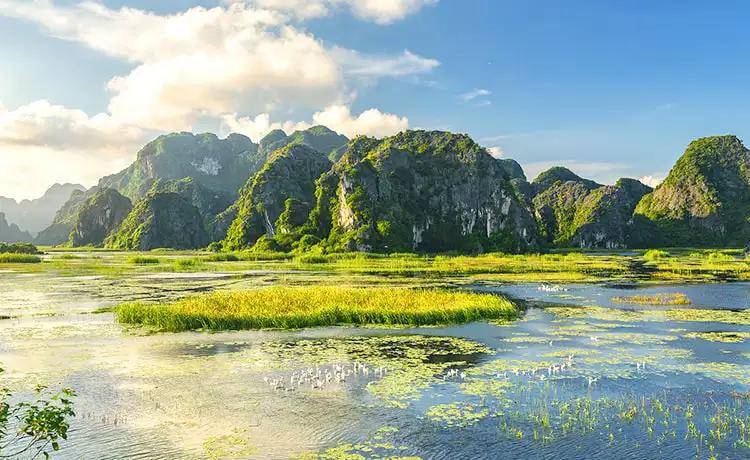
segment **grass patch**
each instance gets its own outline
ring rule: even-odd
[[[181,270],[188,270],[195,267],[199,266],[201,264],[200,260],[192,258],[186,259],[179,259],[175,261],[175,265],[176,269]]]
[[[240,261],[240,257],[234,253],[218,253],[210,255],[206,259],[207,261],[212,262],[235,262]]]
[[[39,263],[43,260],[38,256],[30,254],[16,253],[0,253],[0,263],[6,263],[10,264],[15,263]]]
[[[736,332],[724,331],[715,331],[711,332],[693,332],[685,333],[683,337],[695,339],[701,339],[706,341],[726,343],[740,343],[750,339],[750,332],[734,331]]]
[[[78,256],[73,254],[62,254],[60,255],[55,255],[54,258],[56,260],[78,260],[82,258]]]
[[[664,293],[666,294],[648,295],[640,295],[616,297],[612,298],[612,302],[633,304],[652,305],[688,305],[692,303],[690,299],[685,294],[679,293]]]
[[[659,260],[668,258],[671,255],[667,251],[655,249],[646,251],[643,255],[643,259],[649,262],[657,261]]]
[[[440,289],[362,288],[322,287],[273,287],[246,291],[223,291],[194,296],[173,303],[158,305],[132,303],[119,306],[116,311],[118,321],[125,324],[136,324],[173,332],[201,329],[210,330],[232,330],[274,328],[289,329],[319,326],[348,325],[440,325],[469,322],[485,319],[515,318],[519,312],[511,302],[499,296]]]
[[[128,259],[128,263],[133,264],[140,265],[144,265],[159,264],[160,260],[156,257],[142,256],[133,256]]]

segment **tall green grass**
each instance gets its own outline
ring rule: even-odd
[[[128,263],[139,265],[157,264],[161,263],[159,259],[155,257],[143,256],[133,256],[128,259]]]
[[[643,259],[649,262],[652,262],[667,258],[671,255],[667,251],[655,249],[652,249],[645,252],[643,256]]]
[[[289,329],[319,326],[348,325],[439,325],[470,322],[485,319],[513,319],[519,312],[510,301],[495,295],[441,289],[365,288],[323,287],[273,287],[246,291],[222,291],[190,297],[173,303],[158,305],[131,303],[119,306],[115,312],[120,323],[141,325],[172,332],[201,329],[208,330],[237,330],[271,328]]]
[[[0,263],[39,263],[43,260],[38,256],[30,254],[8,253],[0,253]]]

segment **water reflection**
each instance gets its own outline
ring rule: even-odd
[[[91,314],[95,309],[125,300],[178,296],[193,290],[258,285],[268,281],[262,277],[145,280],[101,277],[62,278],[3,274],[0,286],[7,294],[0,303],[0,314],[12,318],[0,321],[0,360],[7,368],[11,387],[22,389],[37,383],[75,387],[79,394],[71,437],[58,458],[286,458],[295,455],[421,456],[425,458],[652,458],[747,458],[750,420],[750,340],[743,338],[750,326],[742,321],[711,321],[697,313],[664,313],[667,309],[696,310],[718,308],[744,312],[750,298],[748,283],[640,287],[626,291],[644,296],[683,292],[693,303],[685,306],[622,305],[610,299],[624,293],[619,286],[569,285],[562,291],[539,290],[539,284],[485,284],[480,287],[526,300],[529,308],[521,320],[508,324],[477,323],[452,327],[401,330],[329,328],[286,332],[271,331],[142,335],[115,325],[112,314]],[[305,382],[297,391],[282,391],[269,380],[299,381],[304,370]],[[307,373],[324,381],[330,372],[329,384],[316,389]],[[735,333],[737,341],[720,340],[715,332]],[[336,382],[333,374],[349,369],[353,371]]]

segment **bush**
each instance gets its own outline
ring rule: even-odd
[[[30,243],[26,243],[20,242],[8,244],[9,243],[0,242],[0,253],[28,254],[41,254],[41,253],[36,246]]]

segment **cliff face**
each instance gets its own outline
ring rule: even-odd
[[[632,218],[633,212],[640,199],[652,189],[633,179],[621,179],[613,186],[599,186],[592,188],[592,182],[580,178],[563,182],[559,181],[547,185],[546,189],[534,197],[533,204],[542,233],[548,244],[566,247],[597,248],[624,248],[630,245],[636,231]]]
[[[142,148],[138,153],[136,161],[126,169],[117,174],[102,178],[99,183],[100,188],[113,188],[133,200],[137,200],[145,195],[152,187],[157,180],[176,180],[191,178],[202,187],[236,197],[237,191],[248,178],[261,167],[266,158],[258,152],[258,146],[245,136],[233,134],[222,140],[213,134],[173,133],[159,137]]]
[[[324,244],[333,249],[353,249],[371,251],[434,251],[451,250],[488,251],[493,250],[520,251],[536,245],[536,230],[533,218],[517,197],[503,165],[467,136],[442,132],[406,131],[395,136],[379,140],[361,137],[351,142],[340,161],[318,183],[316,206],[310,217],[310,226],[319,229],[319,237],[327,239]]]
[[[330,169],[331,163],[325,154],[302,144],[291,144],[274,152],[266,164],[248,183],[243,189],[237,202],[233,207],[235,215],[224,242],[225,248],[236,249],[252,246],[263,234],[272,239],[279,233],[289,233],[291,225],[288,221],[290,213],[295,213],[294,222],[304,221],[312,207],[315,199],[315,182],[322,174]],[[280,226],[278,221],[287,208],[289,208]],[[301,220],[298,215],[304,215]]]
[[[736,136],[715,136],[699,139],[692,142],[670,172],[667,178],[650,194],[644,197],[635,213],[656,226],[659,238],[652,244],[665,244],[683,246],[743,246],[750,238],[750,152]]]
[[[34,240],[35,244],[46,245],[58,245],[67,242],[78,212],[87,199],[96,194],[99,189],[95,187],[87,191],[73,191],[68,199],[56,213],[52,223],[46,228],[40,232]]]
[[[85,202],[80,208],[73,224],[69,237],[69,244],[73,246],[84,246],[88,245],[97,246],[101,245],[105,239],[113,230],[117,229],[133,208],[129,199],[112,189],[105,189],[99,191]]]
[[[200,212],[193,204],[180,194],[172,192],[151,192],[137,202],[130,213],[122,223],[117,231],[110,234],[105,241],[105,246],[116,249],[147,250],[158,248],[195,249],[208,246],[209,240]]]

